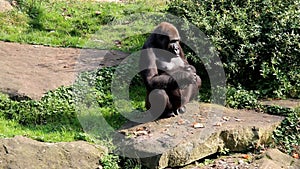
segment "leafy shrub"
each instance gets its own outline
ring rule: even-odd
[[[23,125],[40,125],[52,123],[59,123],[80,126],[77,119],[76,109],[79,104],[85,104],[86,107],[94,104],[101,109],[102,116],[114,127],[119,126],[124,120],[114,107],[110,88],[115,69],[113,66],[90,72],[82,72],[75,84],[69,87],[61,87],[53,91],[49,91],[41,100],[29,100],[17,101],[11,100],[8,96],[1,94],[0,97],[0,115],[8,119],[14,120]]]
[[[40,125],[56,123],[74,125],[78,127],[81,127],[77,119],[77,113],[79,107],[83,105],[86,107],[93,105],[97,107],[94,113],[99,114],[101,111],[101,115],[112,127],[117,128],[125,122],[125,118],[118,112],[113,103],[113,97],[110,89],[116,67],[107,67],[94,71],[81,73],[75,83],[69,87],[61,87],[53,91],[49,91],[41,100],[29,100],[17,101],[11,100],[7,95],[0,95],[0,116],[17,121],[19,123],[25,125]],[[133,105],[137,108],[142,109],[144,106],[144,97],[139,94],[145,92],[138,86],[133,85],[132,88],[131,97],[138,101]],[[137,76],[135,79],[140,80]],[[139,89],[136,91],[133,89]]]
[[[275,141],[280,147],[283,151],[288,153],[288,154],[292,155],[292,153],[296,153],[299,154],[300,152],[300,110],[299,108],[294,110],[289,110],[290,112],[287,116],[282,122],[280,126],[274,131],[274,135],[273,136],[275,140]]]
[[[261,110],[262,108],[263,112],[274,115],[287,116],[292,113],[293,113],[293,110],[289,108],[282,107],[277,105],[261,105]]]
[[[94,71],[86,72],[81,73],[78,77],[75,84],[72,86],[74,94],[74,99],[76,100],[76,104],[85,104],[85,105],[97,103],[99,107],[107,106],[111,106],[112,104],[112,98],[111,91],[110,91],[112,79],[115,71],[115,67],[108,67]]]
[[[300,48],[299,44],[300,38],[300,33],[299,29],[300,25],[300,4],[299,0],[293,1],[269,0],[251,0],[247,1],[233,0],[222,0],[224,1],[210,0],[201,1],[195,0],[171,0],[168,11],[177,16],[181,16],[187,19],[195,25],[210,38],[219,53],[224,66],[227,77],[228,83],[237,86],[240,84],[246,89],[259,90],[265,95],[280,97],[288,96],[289,97],[300,97]]]
[[[101,165],[102,165],[104,169],[119,169],[120,167],[118,165],[119,160],[120,160],[118,156],[110,154],[108,154],[104,156],[101,160]]]
[[[18,102],[19,101],[10,100],[8,97],[3,95],[0,99],[0,112],[5,118],[15,120],[19,123],[25,125],[37,125],[49,123],[54,123],[73,124],[78,125],[76,120],[76,116],[72,98],[72,93],[70,88],[62,87],[54,91],[49,91],[40,101],[30,100],[25,100]]]
[[[258,104],[257,97],[254,91],[249,91],[242,89],[240,86],[236,88],[232,87],[229,87],[227,90],[226,103],[226,105],[232,108],[236,108],[240,109],[244,108],[251,109],[258,108],[259,105]]]

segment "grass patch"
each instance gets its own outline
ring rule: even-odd
[[[66,126],[61,124],[37,125],[35,126],[31,125],[27,126],[21,125],[17,122],[13,120],[8,120],[2,117],[0,119],[0,137],[2,138],[13,137],[19,135],[25,136],[39,141],[48,142],[57,142],[66,141],[66,142],[78,140],[88,140],[87,138],[83,137],[84,133],[79,129],[72,126]]]
[[[151,1],[145,0],[129,1],[126,3],[115,3],[88,1],[76,0],[58,1],[50,0],[46,1],[38,0],[18,0],[15,9],[9,12],[4,13],[0,13],[0,40],[7,41],[54,46],[71,47],[85,47],[87,42],[93,37],[95,33],[101,29],[105,25],[113,21],[135,13],[150,12],[157,12],[165,9],[166,5],[165,1]],[[132,41],[139,41],[139,38],[135,38],[137,39]],[[112,41],[116,39],[109,39]],[[158,5],[153,5],[154,3]]]
[[[40,141],[51,142],[63,141],[86,140],[90,141],[109,140],[110,134],[121,127],[127,120],[116,107],[113,102],[113,98],[110,89],[115,69],[114,67],[109,67],[94,71],[82,73],[74,84],[69,87],[61,87],[53,91],[49,91],[41,100],[25,100],[19,101],[11,100],[6,94],[0,94],[0,122],[1,126],[0,131],[2,137],[12,137],[16,135],[22,135],[30,137]],[[144,87],[139,85],[132,85],[130,88],[130,98],[134,109],[144,110],[144,100],[146,92]],[[85,132],[92,135],[89,136],[84,134]],[[133,84],[140,84],[138,82]],[[138,81],[137,77],[135,80]]]

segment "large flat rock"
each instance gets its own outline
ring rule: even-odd
[[[282,100],[264,100],[260,101],[261,104],[267,106],[280,106],[284,108],[287,108],[294,109],[298,107],[300,107],[300,99],[286,99]]]
[[[12,96],[26,96],[32,99],[40,99],[47,91],[56,89],[61,86],[68,86],[74,83],[76,77],[79,72],[87,70],[94,70],[106,66],[111,66],[118,65],[128,54],[118,51],[87,49],[49,47],[40,45],[29,45],[16,43],[0,42],[0,91],[8,94]]]
[[[260,159],[253,162],[256,163],[260,168],[273,169],[299,169],[300,167],[300,160],[298,159],[292,158],[292,157],[288,155],[283,153],[277,149],[269,149],[265,154],[264,152],[263,158]]]
[[[272,132],[280,123],[283,119],[283,117],[269,115],[252,111],[229,109],[218,105],[208,104],[200,104],[196,101],[187,105],[187,112],[176,117],[140,124],[130,128],[120,130],[121,134],[117,136],[116,143],[118,147],[118,152],[123,155],[132,158],[141,158],[142,163],[150,168],[163,168],[168,167],[183,166],[227,148],[231,151],[244,151],[254,146],[264,144],[268,144],[271,140]]]
[[[12,10],[13,8],[9,1],[7,0],[0,0],[0,13]]]
[[[83,141],[70,142],[52,143],[46,143],[40,142],[27,138],[20,136],[18,136],[13,138],[0,140],[0,168],[19,169],[46,169],[63,169],[67,168],[80,169],[88,169],[101,167],[99,161],[104,153],[108,153],[106,149],[102,147],[96,147],[96,146]]]

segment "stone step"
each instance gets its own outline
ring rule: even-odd
[[[262,100],[259,102],[263,105],[270,106],[279,106],[285,108],[296,109],[294,108],[300,107],[300,99],[280,99],[278,100]]]
[[[192,102],[187,105],[187,112],[178,116],[137,125],[130,128],[119,130],[119,134],[116,136],[115,143],[119,154],[131,158],[137,158],[141,159],[142,164],[150,168],[162,168],[169,167],[184,166],[198,160],[218,152],[226,148],[232,151],[244,151],[254,146],[271,143],[272,137],[272,133],[283,119],[283,117],[265,114],[247,110],[236,110],[217,105]]]

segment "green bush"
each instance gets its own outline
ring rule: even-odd
[[[234,0],[225,0],[221,1],[215,0],[207,0],[203,1],[193,0],[171,0],[168,11],[175,15],[186,18],[195,25],[210,38],[218,52],[224,66],[227,77],[228,83],[234,86],[242,85],[245,89],[260,90],[262,95],[266,96],[285,97],[300,97],[300,47],[299,43],[300,39],[300,0],[292,0],[250,0],[246,1]]]
[[[118,164],[118,163],[120,160],[118,156],[110,154],[105,155],[101,160],[100,159],[101,164],[103,167],[103,169],[118,169],[120,168]]]
[[[76,118],[75,109],[73,104],[71,88],[61,87],[54,91],[50,91],[39,101],[33,100],[29,100],[15,101],[8,98],[10,97],[1,94],[0,103],[0,112],[1,116],[3,116],[8,119],[14,120],[21,124],[26,125],[38,125],[50,123],[61,123],[65,124],[78,125]]]
[[[28,100],[16,101],[11,99],[6,95],[0,93],[0,116],[10,120],[14,120],[20,124],[25,125],[63,124],[74,126],[81,128],[78,119],[78,111],[81,110],[82,106],[87,108],[86,110],[90,107],[95,106],[96,108],[93,113],[98,114],[98,116],[101,111],[101,115],[112,127],[117,128],[121,126],[126,120],[115,107],[113,103],[113,97],[111,91],[111,84],[114,77],[116,67],[108,67],[97,70],[88,72],[84,72],[79,75],[76,82],[72,86],[66,87],[61,87],[47,93],[39,100]],[[137,109],[144,109],[144,103],[145,91],[139,84],[130,86],[130,96],[133,101],[133,106]],[[137,76],[133,81],[141,81]]]
[[[226,106],[233,108],[234,108],[243,109],[241,108],[251,109],[258,108],[259,106],[257,98],[257,96],[254,91],[249,91],[242,89],[240,86],[236,88],[232,87],[228,87],[226,95]]]
[[[286,152],[291,155],[294,153],[300,153],[300,108],[293,110],[289,109],[285,119],[284,119],[279,127],[274,131],[274,135],[273,136],[275,141],[284,152]]]

